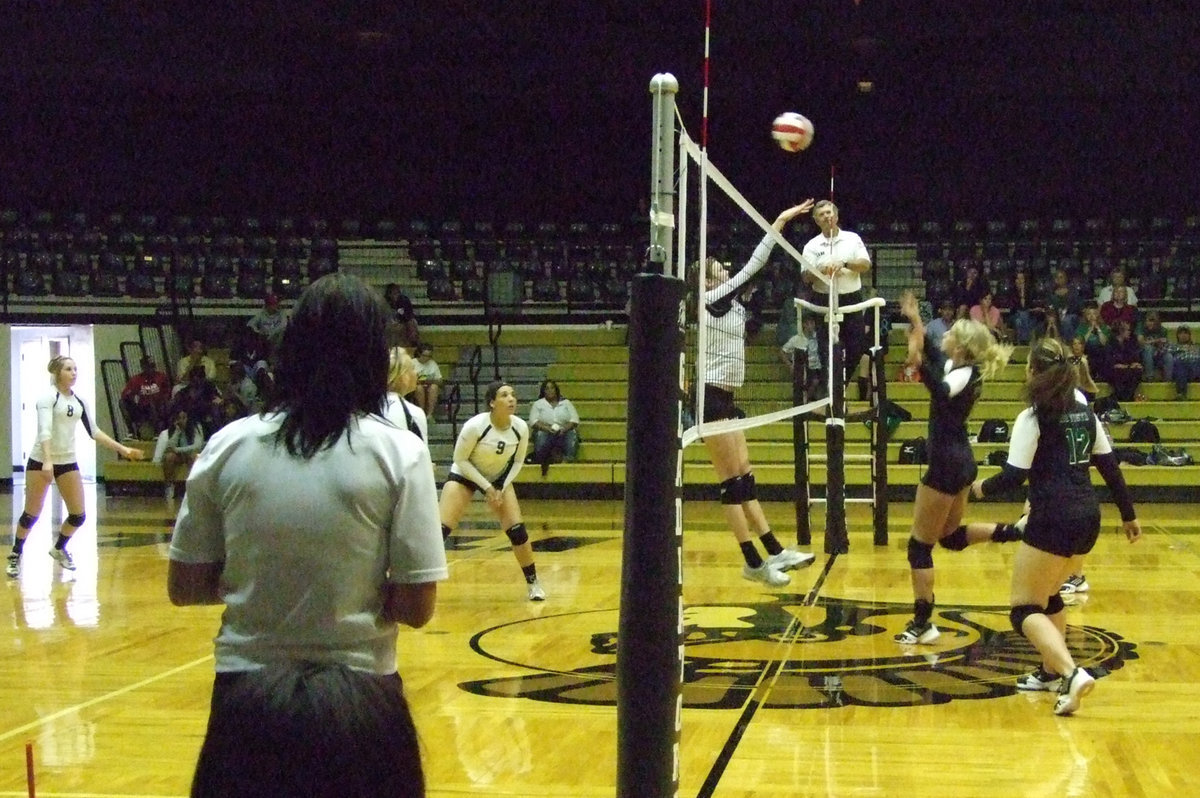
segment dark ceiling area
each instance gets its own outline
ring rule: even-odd
[[[448,2],[123,3],[106,10],[86,3],[10,3],[0,32],[0,203],[26,209],[284,213],[504,220],[632,219],[649,188],[650,78],[668,70],[680,80],[679,110],[693,137],[701,130],[705,2],[588,3],[544,0],[503,4]],[[1026,214],[1184,214],[1198,210],[1198,15],[1189,3],[780,1],[714,2],[710,41],[709,156],[766,215],[798,198],[827,193],[831,166],[837,169],[836,197],[849,218]],[[817,139],[805,154],[785,155],[768,138],[770,120],[787,109],[812,118]]]

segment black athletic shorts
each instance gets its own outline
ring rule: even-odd
[[[724,420],[745,418],[745,412],[734,404],[734,396],[732,392],[726,389],[712,385],[706,384],[704,388],[704,422],[712,422]]]
[[[451,472],[447,475],[447,481],[452,481],[463,485],[477,492],[485,493],[476,483],[467,477]],[[491,485],[498,490],[503,490],[502,486],[511,468],[511,464],[501,476],[497,484]]]
[[[1023,538],[1024,542],[1041,551],[1064,557],[1088,554],[1097,543],[1100,527],[1100,513],[1098,508],[1088,514],[1068,517],[1045,511],[1039,512],[1037,508],[1031,508]]]
[[[54,477],[56,478],[64,474],[74,471],[78,471],[79,467],[77,463],[73,462],[64,464],[55,464],[52,468]],[[37,471],[41,471],[43,467],[43,463],[30,458],[26,465],[26,473]]]
[[[956,495],[974,482],[978,473],[978,467],[974,460],[973,452],[968,448],[956,446],[930,447],[930,464],[921,479],[921,483],[943,494]]]

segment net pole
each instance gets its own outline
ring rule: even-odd
[[[616,671],[617,705],[617,798],[669,798],[678,794],[683,667],[682,538],[679,471],[682,460],[679,401],[664,401],[678,395],[683,336],[679,321],[685,286],[681,279],[664,274],[641,273],[634,276],[631,290],[629,380],[624,531]],[[655,194],[668,194],[673,174],[674,96],[679,86],[671,75],[656,75],[651,85],[655,108]],[[659,205],[651,227],[672,225]],[[664,264],[671,263],[667,246]]]
[[[809,469],[808,454],[809,446],[807,420],[802,413],[792,417],[794,477],[794,504],[797,544],[806,547],[811,545]],[[795,405],[806,404],[808,400],[807,383],[807,347],[803,353],[797,348],[793,350],[793,365],[792,400]],[[797,331],[803,330],[802,315],[799,306],[795,306]]]
[[[884,356],[884,351],[879,342],[879,309],[876,307],[876,344],[872,352],[870,377],[875,408],[873,428],[872,484],[873,494],[873,543],[877,546],[886,546],[888,542],[888,481],[887,477],[888,431],[884,414],[887,399]]]
[[[845,447],[845,352],[840,340],[840,325],[844,323],[839,306],[838,286],[836,278],[830,281],[828,294],[829,394],[831,400],[826,421],[826,531],[823,550],[828,554],[839,554],[848,552],[848,535],[846,526],[844,453]],[[832,253],[833,242],[832,235],[828,244]]]

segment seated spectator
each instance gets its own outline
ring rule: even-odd
[[[1059,323],[1059,313],[1054,307],[1046,308],[1040,321],[1036,323],[1031,340],[1031,346],[1036,346],[1038,341],[1048,337],[1066,341],[1074,340],[1063,337]]]
[[[1123,269],[1119,267],[1114,269],[1110,274],[1110,279],[1109,283],[1102,287],[1099,291],[1096,298],[1098,306],[1112,299],[1115,290],[1119,287],[1125,287],[1127,292],[1126,301],[1129,305],[1136,307],[1138,303],[1138,298],[1134,291],[1126,284],[1126,275]]]
[[[1138,298],[1144,302],[1152,302],[1161,300],[1165,298],[1167,285],[1166,276],[1167,267],[1163,258],[1155,256],[1150,259],[1148,268],[1141,273],[1137,291]]]
[[[602,287],[603,298],[606,304],[623,307],[629,298],[629,281],[625,274],[615,265],[611,265],[604,276]]]
[[[1100,306],[1099,311],[1101,320],[1111,328],[1115,327],[1116,322],[1123,321],[1132,328],[1137,324],[1137,309],[1126,301],[1128,290],[1125,286],[1118,286],[1113,289],[1111,298]]]
[[[1069,282],[1067,273],[1061,269],[1057,269],[1053,275],[1053,285],[1049,295],[1046,299],[1047,308],[1052,308],[1058,312],[1058,326],[1062,338],[1068,340],[1076,335],[1083,303],[1077,288]]]
[[[948,299],[943,299],[938,305],[938,316],[929,322],[926,327],[926,337],[930,339],[936,348],[940,348],[942,339],[945,334],[955,322],[956,307],[953,301]]]
[[[386,286],[384,294],[385,298],[394,313],[393,324],[397,329],[395,344],[411,349],[416,346],[419,340],[419,329],[414,305],[398,283],[391,283]]]
[[[1093,378],[1088,359],[1083,348],[1083,343],[1081,339],[1071,339],[1070,346],[1071,353],[1070,360],[1076,371],[1078,387],[1084,394],[1089,404],[1094,401],[1099,392],[1099,388]]]
[[[1176,343],[1170,347],[1174,362],[1172,379],[1176,387],[1176,399],[1183,400],[1187,398],[1187,383],[1192,382],[1200,382],[1200,347],[1193,343],[1190,330],[1186,325],[1181,325],[1175,329]]]
[[[256,334],[262,337],[268,346],[268,357],[278,349],[289,320],[289,315],[281,309],[279,299],[275,294],[266,294],[263,307],[248,320],[246,326]]]
[[[415,404],[423,410],[429,421],[435,421],[438,398],[443,378],[440,368],[432,356],[433,348],[427,344],[421,344],[417,346],[416,359],[417,386],[413,394]]]
[[[1137,329],[1137,339],[1142,351],[1143,380],[1147,381],[1157,378],[1168,382],[1172,380],[1173,370],[1173,356],[1169,349],[1170,339],[1157,311],[1148,311],[1140,322]]]
[[[485,266],[482,262],[474,263],[472,270],[463,280],[462,297],[464,301],[479,302],[485,302],[488,286]]]
[[[206,348],[202,340],[196,339],[191,342],[188,353],[180,360],[176,368],[175,375],[176,383],[172,392],[176,394],[188,383],[190,373],[194,367],[199,366],[203,368],[205,376],[208,380],[215,380],[216,374],[216,368],[215,363],[211,357],[207,355]]]
[[[165,486],[165,497],[172,500],[175,496],[175,487],[180,471],[190,468],[205,445],[205,436],[202,426],[197,422],[190,419],[186,411],[180,410],[174,417],[171,427],[162,433],[166,438],[161,457],[161,462]]]
[[[809,401],[823,397],[826,392],[826,381],[819,350],[819,341],[817,333],[817,320],[813,315],[804,316],[802,332],[793,335],[783,344],[780,351],[781,359],[790,369],[794,368],[795,352],[803,352],[806,358],[806,388]]]
[[[1107,344],[1111,334],[1110,329],[1100,320],[1098,307],[1089,304],[1083,311],[1083,316],[1078,326],[1075,337],[1082,339],[1085,352],[1088,356],[1093,368],[1093,372],[1101,374],[1103,379],[1107,379],[1109,375],[1106,360]]]
[[[969,313],[969,318],[986,326],[996,339],[1000,341],[1006,341],[1009,337],[1008,329],[1004,324],[1001,312],[993,303],[993,297],[990,291],[980,297],[979,303],[971,307]]]
[[[578,429],[580,418],[572,403],[561,395],[557,382],[545,379],[539,387],[539,397],[531,406],[529,425],[531,431],[533,447],[532,462],[541,463],[543,475],[547,473],[551,462],[572,462],[576,459],[580,440]]]
[[[1133,401],[1137,395],[1137,390],[1143,375],[1143,368],[1140,348],[1129,324],[1119,320],[1112,328],[1113,333],[1106,346],[1106,360],[1108,371],[1108,380],[1112,386],[1115,398],[1121,402]]]
[[[206,437],[211,437],[214,432],[222,426],[224,419],[222,407],[223,399],[216,385],[208,378],[202,366],[194,366],[189,373],[187,383],[175,394],[167,414],[174,419],[181,411],[186,413],[188,417],[202,426]]]
[[[142,371],[130,378],[124,387],[120,399],[121,404],[134,434],[142,440],[153,440],[158,431],[167,427],[166,409],[171,397],[171,387],[169,377],[163,372],[158,370],[154,358],[146,354],[140,360]]]
[[[1013,331],[1016,342],[1020,344],[1027,344],[1031,341],[1037,319],[1042,315],[1045,304],[1034,296],[1033,289],[1029,282],[1027,270],[1020,269],[1015,272],[1012,282],[1008,285],[1003,297],[996,297],[995,301],[1007,313],[1007,324]]]
[[[957,317],[966,318],[971,308],[979,304],[984,294],[991,294],[991,288],[987,280],[980,273],[979,267],[973,263],[969,263],[965,268],[965,273],[962,283],[958,285],[956,294],[957,310]]]

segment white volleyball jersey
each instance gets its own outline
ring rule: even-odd
[[[455,445],[453,462],[451,472],[472,481],[483,491],[493,486],[502,489],[512,483],[522,466],[528,449],[528,424],[520,416],[512,415],[508,429],[501,429],[494,426],[489,411],[472,417],[463,425]],[[503,478],[503,483],[496,483]]]
[[[37,438],[31,457],[45,461],[48,446],[50,461],[57,465],[77,462],[75,443],[76,424],[82,421],[89,436],[95,438],[94,429],[83,402],[74,394],[64,395],[56,391],[39,399],[36,404],[38,424]]]
[[[429,438],[427,417],[423,409],[401,397],[396,392],[389,392],[387,396],[384,415],[390,421],[401,429],[407,429],[418,435],[428,446]]]

